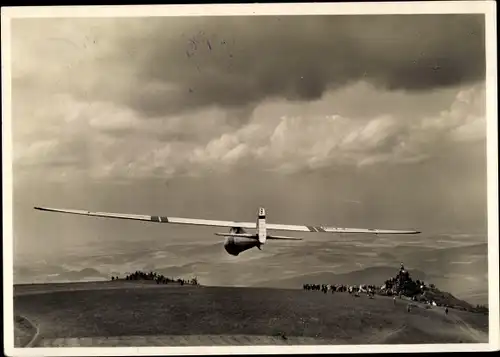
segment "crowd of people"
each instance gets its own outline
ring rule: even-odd
[[[373,285],[358,285],[360,286],[355,285],[335,284],[303,284],[303,289],[305,290],[320,291],[326,294],[330,291],[332,294],[336,292],[347,292],[351,294],[359,295],[361,293],[365,293],[372,297],[375,293],[377,288]]]
[[[375,294],[393,296],[407,296],[415,300],[417,295],[422,293],[427,288],[424,282],[419,280],[413,281],[410,276],[408,271],[404,267],[402,262],[400,270],[396,276],[385,281],[384,285],[380,286],[366,284],[356,285],[334,284],[303,284],[303,290],[320,291],[326,294],[330,291],[333,295],[334,292],[347,292],[356,296],[362,293],[366,294],[371,298],[373,298]],[[430,287],[434,287],[431,283]]]
[[[124,280],[131,281],[131,280],[136,281],[140,280],[145,281],[154,281],[158,284],[163,284],[176,283],[182,285],[199,285],[198,281],[196,277],[189,280],[179,278],[175,279],[176,278],[170,278],[158,273],[152,272],[146,273],[138,270],[133,273],[126,275]],[[112,281],[119,280],[119,276],[113,276],[111,279]]]
[[[412,307],[418,306],[413,303],[418,302],[425,304],[427,309],[442,306],[446,314],[448,314],[448,308],[451,307],[458,309],[478,312],[487,314],[489,310],[486,306],[479,305],[474,308],[470,308],[464,307],[463,303],[453,297],[448,293],[444,293],[440,291],[432,284],[427,285],[424,281],[417,279],[414,281],[402,263],[400,269],[396,276],[386,280],[382,286],[370,285],[320,284],[303,284],[303,289],[310,291],[320,291],[326,294],[329,292],[347,292],[358,298],[362,294],[366,294],[369,298],[373,299],[375,294],[385,296],[393,296],[395,306],[397,298],[408,301],[407,308],[410,312]]]

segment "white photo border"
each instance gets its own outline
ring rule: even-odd
[[[498,175],[497,53],[496,42],[496,1],[433,1],[415,2],[318,3],[238,4],[176,5],[81,6],[21,7],[2,8],[2,82],[3,184],[3,234],[4,322],[4,350],[7,355],[24,356],[79,356],[150,355],[247,354],[364,353],[490,351],[499,349],[499,294]],[[439,344],[397,345],[267,346],[181,347],[122,347],[14,348],[13,309],[13,278],[12,169],[11,102],[11,55],[10,51],[11,37],[11,18],[108,17],[186,16],[289,15],[327,15],[392,14],[443,14],[447,13],[462,14],[485,14],[486,68],[487,158],[488,228],[489,329],[489,343],[479,344]]]

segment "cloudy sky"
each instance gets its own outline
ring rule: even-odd
[[[278,223],[315,224],[421,230],[426,234],[484,234],[478,242],[486,242],[485,54],[483,17],[479,15],[401,15],[397,16],[335,16],[52,19],[14,19],[12,25],[12,127],[13,135],[15,260],[25,254],[52,256],[71,250],[151,240],[156,244],[218,242],[212,230],[47,214],[31,209],[36,205],[105,211],[254,221],[258,205],[267,206],[269,220]],[[313,236],[311,240],[333,239]]]

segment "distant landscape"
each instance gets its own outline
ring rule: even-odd
[[[71,282],[109,280],[113,276],[124,277],[135,270],[154,271],[169,277],[173,276],[188,279],[196,276],[202,285],[301,288],[304,283],[347,284],[371,284],[380,285],[398,269],[402,261],[414,277],[433,284],[472,304],[488,304],[487,243],[474,243],[485,239],[480,237],[466,236],[437,235],[427,237],[400,238],[401,244],[395,245],[387,238],[374,236],[338,237],[334,240],[312,240],[305,243],[267,244],[262,251],[253,250],[236,257],[229,256],[223,249],[221,242],[214,243],[211,237],[196,244],[168,244],[153,241],[133,242],[118,244],[102,242],[84,249],[77,247],[74,252],[68,251],[58,257],[31,257],[19,254],[15,256],[14,283]]]

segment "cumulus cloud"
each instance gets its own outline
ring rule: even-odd
[[[258,120],[231,134],[225,134],[213,140],[203,149],[196,149],[197,161],[209,165],[227,164],[226,155],[237,153],[242,160],[255,160],[267,168],[291,170],[308,169],[331,165],[342,165],[349,164],[359,166],[379,163],[413,163],[421,161],[433,155],[437,147],[456,140],[465,141],[484,139],[486,135],[484,106],[485,94],[483,86],[476,86],[458,92],[457,97],[449,109],[443,111],[434,117],[424,117],[417,121],[409,122],[391,115],[381,115],[365,121],[358,121],[338,115],[311,117],[286,117],[277,118],[258,124]]]
[[[245,125],[236,128],[226,124],[230,114],[217,111],[173,116],[144,121],[129,109],[106,102],[97,102],[85,105],[68,96],[60,96],[52,111],[41,111],[36,127],[38,135],[34,141],[29,131],[16,142],[14,159],[17,168],[49,167],[53,176],[65,179],[69,169],[84,177],[167,177],[177,175],[197,175],[208,170],[224,171],[249,167],[286,173],[339,165],[361,166],[380,164],[416,163],[431,157],[446,143],[480,140],[485,138],[485,85],[476,85],[458,91],[449,108],[430,116],[424,116],[410,121],[389,111],[369,118],[358,119],[335,113],[334,107],[328,115],[316,109],[325,105],[322,100],[301,105],[303,113],[294,116],[296,105],[283,101],[273,101],[261,104]]]

